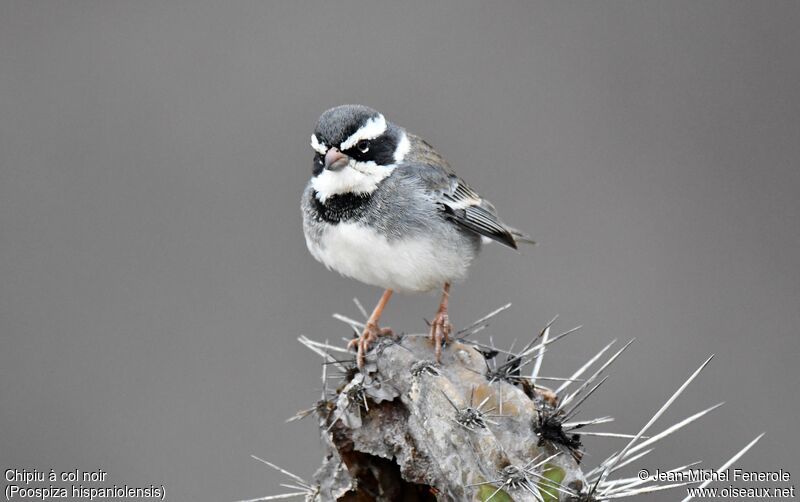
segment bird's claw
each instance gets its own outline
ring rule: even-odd
[[[366,355],[369,350],[371,345],[378,337],[385,336],[392,336],[393,332],[391,328],[381,328],[376,324],[372,323],[368,323],[365,327],[360,337],[352,339],[348,343],[348,349],[355,349],[357,352],[357,364],[359,369],[364,369],[366,362]]]

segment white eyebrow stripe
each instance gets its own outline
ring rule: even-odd
[[[368,140],[377,138],[385,132],[387,128],[387,124],[383,115],[380,114],[370,119],[360,128],[340,145],[340,150],[344,151],[355,146],[360,140]]]
[[[394,159],[395,163],[399,163],[403,162],[403,161],[410,150],[411,145],[407,133],[403,131],[402,133],[402,137],[399,142],[394,153]]]
[[[325,144],[319,142],[315,134],[311,134],[311,140],[310,144],[313,149],[321,155],[325,155],[327,151],[327,148]]]

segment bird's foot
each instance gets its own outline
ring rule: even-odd
[[[449,336],[452,331],[452,325],[449,320],[448,310],[440,309],[431,323],[431,332],[430,336],[435,348],[435,354],[437,363],[441,362],[442,349],[449,341]]]
[[[366,355],[369,350],[371,345],[378,337],[385,336],[393,336],[393,332],[391,328],[381,328],[375,323],[367,323],[360,337],[352,339],[348,344],[348,349],[355,349],[357,352],[357,360],[358,368],[362,370],[365,366],[366,360]]]

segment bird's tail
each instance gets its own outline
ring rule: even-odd
[[[507,227],[508,232],[510,233],[514,240],[516,244],[522,243],[532,245],[537,245],[536,241],[529,236],[522,232],[516,229],[511,227]]]

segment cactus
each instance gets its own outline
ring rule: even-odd
[[[577,419],[582,406],[606,381],[605,373],[633,341],[624,345],[601,364],[597,363],[614,346],[614,340],[566,379],[539,375],[544,352],[556,341],[575,332],[576,328],[552,337],[550,333],[555,319],[519,351],[510,352],[472,340],[494,316],[509,308],[507,304],[455,334],[439,362],[433,361],[432,345],[427,335],[405,335],[381,338],[369,352],[365,369],[358,371],[352,354],[338,346],[301,337],[299,341],[323,358],[323,398],[313,407],[292,418],[316,416],[326,452],[321,466],[310,483],[261,458],[253,457],[292,478],[292,492],[258,498],[247,502],[297,497],[310,501],[388,501],[597,502],[683,486],[688,483],[663,485],[636,478],[612,479],[612,475],[621,467],[635,461],[652,451],[649,447],[719,407],[721,403],[696,413],[652,436],[643,436],[711,360],[711,356],[687,379],[638,433],[629,435],[592,431],[592,427],[612,421],[611,417]],[[581,437],[585,435],[621,437],[629,440],[624,448],[592,469],[584,465]],[[340,314],[334,316],[359,332],[363,324]],[[732,458],[729,464],[758,442],[760,435]],[[339,380],[336,389],[328,389],[331,378]],[[544,382],[561,384],[553,391]],[[694,463],[674,469],[683,472]]]

